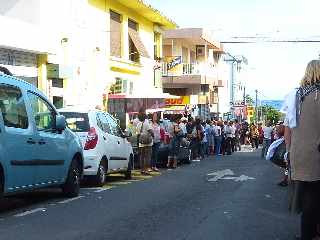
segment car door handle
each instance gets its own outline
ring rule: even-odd
[[[35,142],[32,138],[29,138],[27,141],[28,144],[36,144],[36,140]]]
[[[41,139],[38,143],[39,145],[43,145],[47,143],[45,141]]]

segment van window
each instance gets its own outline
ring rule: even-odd
[[[89,132],[89,127],[90,129],[89,122],[88,113],[68,112],[61,112],[62,115],[65,116],[68,127],[74,132]]]
[[[114,118],[112,118],[109,114],[105,114],[105,116],[106,116],[111,129],[113,135],[121,137],[122,135],[122,131],[117,123]]]
[[[35,120],[36,126],[38,131],[54,131],[55,129],[55,118],[56,114],[53,108],[43,99],[37,95],[31,92],[28,92],[28,97],[30,101],[33,113],[33,116]]]
[[[106,133],[107,133],[111,134],[111,130],[108,122],[107,119],[103,113],[98,113],[97,116],[97,123],[100,129],[104,131]]]
[[[4,85],[0,85],[0,110],[4,121],[4,125],[8,127],[12,127],[16,128],[27,129],[28,127],[28,118],[25,103],[21,92],[18,88],[11,86]]]

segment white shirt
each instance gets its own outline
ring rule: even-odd
[[[221,127],[219,126],[215,126],[214,128],[214,132],[216,137],[221,136]]]
[[[271,141],[273,129],[272,127],[264,127],[263,130],[265,140],[266,139],[270,139]]]
[[[179,126],[185,135],[186,133],[187,135],[186,124],[182,122],[181,122],[179,125]]]

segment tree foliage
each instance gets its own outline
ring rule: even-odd
[[[263,118],[263,120],[268,121],[273,124],[275,124],[280,121],[282,117],[282,113],[275,108],[269,105],[265,105],[260,107],[262,109],[260,110]]]

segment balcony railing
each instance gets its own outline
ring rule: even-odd
[[[162,76],[172,76],[191,75],[210,75],[212,76],[217,74],[217,68],[208,64],[203,63],[197,64],[199,63],[186,63],[180,64],[183,66],[176,66],[175,69],[171,69],[173,70],[168,69],[168,65],[165,61],[162,64]]]
[[[213,66],[207,63],[188,63],[178,64],[171,69],[167,69],[169,65],[163,61],[161,71],[162,69],[162,80],[164,84],[168,83],[173,84],[173,83],[178,84],[212,84],[216,86],[223,86],[222,80],[219,80],[219,72],[218,67]]]

